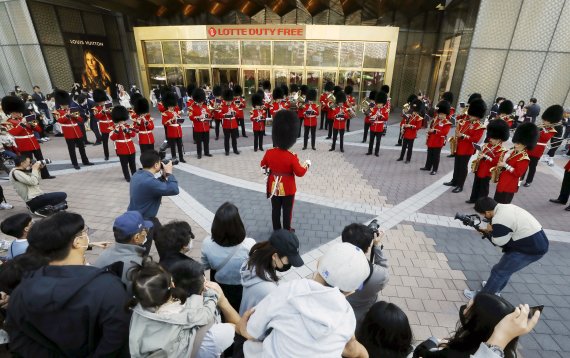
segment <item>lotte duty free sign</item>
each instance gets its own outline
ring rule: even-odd
[[[248,39],[263,40],[267,39],[274,40],[292,40],[290,39],[299,40],[305,39],[306,33],[305,26],[301,25],[232,25],[220,26],[212,25],[207,27],[207,35],[208,39],[213,40],[238,39]]]

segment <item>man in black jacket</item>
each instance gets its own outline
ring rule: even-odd
[[[60,212],[34,223],[28,234],[28,241],[31,248],[40,255],[47,258],[49,264],[28,275],[13,292],[10,298],[6,323],[6,327],[10,337],[10,351],[22,357],[128,357],[128,346],[130,314],[124,307],[129,298],[121,281],[109,268],[99,268],[85,265],[85,252],[89,246],[88,228],[79,214],[64,212]]]
[[[46,100],[46,99],[39,86],[35,85],[33,88],[34,93],[32,94],[32,98],[40,112],[43,111],[46,118],[51,119],[51,114],[48,107]]]
[[[526,112],[524,122],[526,122],[530,121],[535,124],[537,118],[540,113],[541,108],[537,103],[537,99],[535,98],[531,98],[527,107],[526,105]]]

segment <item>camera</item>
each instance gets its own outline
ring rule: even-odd
[[[32,161],[32,165],[36,163],[37,162],[39,162],[44,166],[48,164],[51,164],[52,162],[52,160],[48,158],[43,159],[38,161]]]
[[[474,228],[475,229],[479,232],[483,234],[483,239],[489,239],[489,241],[492,237],[491,233],[488,233],[484,231],[480,228],[480,224],[483,222],[487,222],[485,218],[482,220],[480,216],[476,214],[464,214],[456,213],[455,217],[453,218],[456,220],[460,220],[465,226],[469,226]]]
[[[173,165],[177,165],[179,164],[179,160],[178,159],[174,159],[170,160],[165,159],[166,155],[166,151],[169,147],[169,144],[167,140],[164,140],[164,141],[160,146],[158,151],[161,162],[165,165],[169,163],[171,160]]]
[[[377,220],[378,219],[373,219],[368,225],[368,226],[374,233],[374,234],[378,235],[379,234],[379,230],[380,226]]]

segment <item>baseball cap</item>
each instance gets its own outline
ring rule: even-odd
[[[290,231],[284,229],[274,230],[269,239],[270,244],[275,248],[280,255],[287,257],[290,264],[295,267],[300,267],[304,265],[304,262],[299,253],[299,241],[295,234]]]
[[[130,236],[135,234],[139,232],[144,228],[148,229],[154,227],[151,221],[144,220],[140,212],[136,211],[128,211],[116,218],[112,227],[122,232],[121,233],[126,236]]]
[[[337,243],[331,246],[327,252],[319,259],[318,266],[318,272],[323,278],[329,286],[335,287],[344,292],[351,292],[357,290],[363,283],[370,274],[370,265],[365,255],[361,249],[354,245],[346,243]]]

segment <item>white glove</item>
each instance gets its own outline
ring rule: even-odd
[[[309,168],[311,165],[311,161],[310,160],[306,160],[305,163]]]
[[[266,167],[261,167],[261,172],[264,176],[266,173]]]

